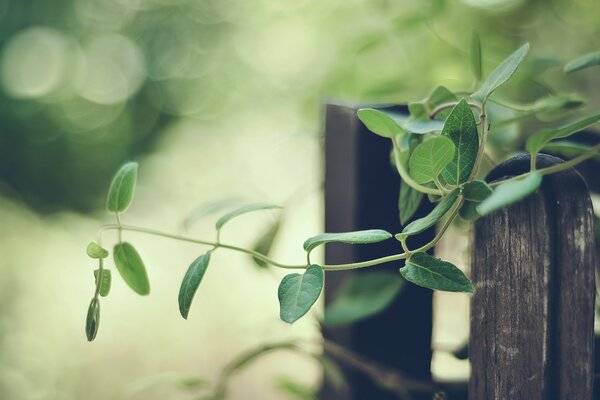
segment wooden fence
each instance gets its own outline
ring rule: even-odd
[[[594,304],[595,294],[594,271],[595,255],[592,206],[586,184],[577,172],[572,170],[544,178],[543,187],[525,200],[477,221],[473,230],[472,276],[476,290],[472,297],[469,353],[472,370],[470,382],[440,383],[431,381],[432,291],[408,284],[389,308],[380,314],[350,326],[322,331],[325,337],[380,365],[392,368],[407,378],[428,384],[432,390],[411,394],[412,399],[481,400],[592,399],[594,375]],[[380,228],[395,232],[402,230],[398,217],[399,178],[389,161],[390,142],[369,132],[356,116],[357,106],[329,104],[326,109],[325,144],[325,227],[328,232]],[[352,369],[346,369],[350,390],[346,393],[337,392],[325,380],[320,398],[330,400],[397,399],[397,395],[373,383],[371,379]],[[399,244],[389,240],[380,245],[348,247],[329,245],[326,250],[326,263],[354,262],[402,251]],[[524,173],[529,165],[528,157],[515,158],[497,167],[488,177],[490,181]],[[338,285],[350,274],[370,272],[366,270],[326,274],[325,303],[334,299]],[[415,217],[426,215],[432,206],[425,200]],[[540,165],[561,162],[554,157],[540,156]],[[430,241],[435,232],[431,230],[421,236],[422,243]],[[397,271],[403,264],[397,262],[381,267]],[[403,107],[383,107],[403,112]]]

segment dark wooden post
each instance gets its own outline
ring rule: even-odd
[[[397,234],[401,229],[398,213],[399,176],[390,162],[391,142],[369,132],[356,116],[357,106],[331,105],[326,107],[325,148],[325,231],[336,232],[375,228],[381,228]],[[325,337],[333,340],[369,359],[402,372],[409,377],[425,381],[430,380],[432,317],[432,291],[408,284],[391,306],[380,314],[351,326],[324,330]],[[403,252],[399,242],[390,240],[377,245],[358,246],[328,245],[326,249],[326,264],[353,262]],[[351,393],[339,394],[325,383],[320,398],[327,400],[397,399],[396,396],[377,386],[366,377],[351,370],[346,370],[350,385]],[[339,283],[353,273],[370,273],[366,270],[326,273],[325,304],[334,298]],[[431,240],[435,230],[430,230],[421,236],[419,246]],[[431,205],[425,199],[417,216],[424,216],[430,209]],[[403,263],[397,262],[383,267],[397,272]],[[395,107],[397,111],[406,111],[402,108]]]
[[[592,400],[593,383],[594,303],[595,296],[593,219],[592,206],[586,184],[576,171],[569,170],[556,175],[545,176],[540,190],[518,203],[478,220],[474,228],[472,277],[476,290],[472,299],[470,355],[472,371],[468,397],[473,400],[511,400],[565,399]],[[491,181],[525,172],[529,169],[529,156],[518,156],[497,167],[487,178]],[[541,156],[538,165],[544,166],[561,162],[554,157]]]

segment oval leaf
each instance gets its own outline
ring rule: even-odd
[[[280,305],[280,317],[283,321],[291,324],[307,313],[318,298],[322,290],[324,274],[322,268],[317,265],[312,265],[306,269],[305,274],[300,274],[296,273],[287,275],[282,279],[278,289],[278,297]]]
[[[595,65],[600,65],[600,51],[589,53],[567,63],[564,68],[564,72],[569,73],[575,72]]]
[[[102,297],[106,297],[109,294],[111,286],[111,271],[103,268],[102,273],[102,280],[101,280],[99,293]],[[99,268],[94,271],[94,274],[96,285],[98,285]]]
[[[402,276],[409,281],[420,286],[435,290],[472,293],[474,289],[471,282],[460,269],[450,263],[431,256],[423,252],[416,252],[408,260],[405,266],[400,269]]]
[[[380,271],[374,271],[367,273],[360,273],[352,275],[344,282],[338,290],[334,300],[325,310],[325,316],[324,320],[325,324],[332,326],[352,323],[376,314],[386,308],[394,299],[403,287],[404,281],[395,274],[390,272]]]
[[[392,234],[384,230],[375,229],[371,230],[355,231],[350,232],[336,233],[326,233],[315,236],[308,239],[304,242],[303,247],[305,251],[310,252],[316,247],[320,245],[332,242],[339,242],[349,244],[368,244],[380,242],[388,239],[392,237]]]
[[[93,298],[88,308],[87,316],[86,321],[86,336],[88,341],[90,342],[94,340],[97,334],[99,326],[100,312],[100,304],[98,298]]]
[[[441,135],[452,140],[456,150],[451,161],[442,171],[442,175],[446,182],[452,185],[458,185],[467,181],[474,166],[479,148],[479,139],[476,122],[473,114],[467,101],[463,99],[454,107],[447,118]]]
[[[87,254],[90,258],[97,259],[102,259],[107,258],[109,254],[107,250],[103,248],[96,243],[91,241],[88,245],[86,250]]]
[[[426,216],[412,222],[404,228],[402,232],[396,235],[396,238],[401,241],[410,236],[418,234],[428,229],[436,224],[451,208],[456,203],[461,189],[457,188],[445,196],[431,212]]]
[[[132,245],[126,242],[115,245],[113,252],[114,261],[118,271],[127,285],[138,294],[143,295],[147,295],[150,291],[150,287],[147,274],[146,269],[138,253]]]
[[[402,225],[406,225],[406,224],[412,217],[419,207],[424,194],[414,189],[403,181],[401,179],[400,186],[399,202],[398,204],[400,221]]]
[[[211,251],[210,251],[202,255],[192,262],[187,271],[184,277],[180,288],[178,300],[180,313],[184,319],[187,319],[193,298],[205,273],[210,261]]]
[[[134,162],[128,162],[122,166],[113,178],[109,190],[106,207],[109,212],[123,212],[128,208],[133,198],[137,177],[138,163]]]
[[[455,146],[451,140],[442,136],[438,136],[425,141],[415,148],[409,160],[410,174],[418,183],[426,183],[435,179],[441,172],[453,159],[455,155]]]
[[[463,195],[465,199],[471,201],[480,202],[484,200],[491,195],[493,191],[491,187],[485,182],[481,180],[474,180],[464,185],[463,190]]]
[[[537,170],[522,179],[503,183],[496,187],[491,196],[490,196],[476,207],[477,212],[481,215],[486,215],[496,210],[516,202],[524,198],[535,191],[540,185],[542,181],[542,176]]]
[[[282,208],[279,206],[270,204],[260,203],[256,203],[254,204],[250,204],[239,208],[228,213],[224,215],[216,221],[216,227],[219,231],[227,222],[236,217],[247,213],[262,210]]]
[[[380,136],[388,138],[392,138],[399,134],[402,134],[404,131],[400,125],[391,117],[382,111],[370,108],[365,108],[363,109],[359,109],[357,113],[358,117],[370,131]]]
[[[485,103],[492,92],[505,83],[512,77],[527,54],[529,50],[529,43],[526,43],[518,49],[504,60],[501,64],[496,67],[481,86],[479,90],[472,95],[472,97],[482,103]]]
[[[554,139],[564,138],[570,136],[599,122],[600,122],[600,113],[599,113],[569,123],[559,127],[543,130],[529,137],[526,143],[526,150],[531,153],[534,154],[538,153],[548,142]]]
[[[477,30],[473,30],[471,38],[471,49],[470,54],[471,66],[473,74],[477,82],[481,81],[482,77],[482,66],[481,45],[480,38],[479,34]]]

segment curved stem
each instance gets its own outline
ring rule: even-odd
[[[448,102],[450,103],[445,103],[440,105],[437,107],[430,113],[429,118],[432,119],[439,113],[447,109],[453,108],[459,103],[457,102]],[[468,105],[472,108],[476,109],[479,113],[482,113],[482,108],[479,104],[471,102],[468,102]]]
[[[400,157],[400,149],[396,139],[392,139],[394,147],[394,157],[397,170],[403,181],[416,190],[420,192],[430,194],[443,196],[445,194],[440,190],[436,189],[427,187],[420,184],[415,181],[409,174],[406,170],[404,166]]]
[[[419,252],[424,252],[430,249],[436,245],[443,236],[453,221],[456,217],[465,199],[461,196],[459,200],[452,211],[449,217],[444,224],[436,234],[433,240],[425,245],[417,249],[412,251],[412,253]]]

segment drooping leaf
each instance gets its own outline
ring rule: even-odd
[[[102,279],[99,293],[101,297],[105,297],[109,294],[111,286],[111,282],[112,278],[111,275],[111,271],[103,268],[102,273]],[[94,274],[96,285],[98,284],[99,270],[100,269],[95,269]]]
[[[454,185],[458,185],[467,181],[474,166],[479,148],[479,140],[476,122],[473,114],[467,101],[463,99],[455,106],[447,118],[441,135],[452,140],[456,150],[450,163],[443,169],[442,174],[447,183]]]
[[[467,221],[473,221],[477,219],[482,216],[477,212],[477,207],[480,202],[475,201],[465,200],[459,210],[459,216]]]
[[[291,324],[307,313],[318,298],[321,292],[323,285],[323,279],[324,275],[321,266],[313,264],[307,268],[304,274],[295,273],[286,275],[282,280],[278,289],[278,297],[280,305],[280,317],[283,321]]]
[[[228,197],[200,205],[185,218],[182,224],[185,229],[187,230],[197,221],[202,218],[215,213],[234,206],[238,206],[242,201],[240,198],[234,197]]]
[[[526,150],[532,154],[536,154],[543,148],[545,144],[554,139],[564,138],[580,131],[600,122],[600,113],[599,113],[569,123],[556,128],[547,129],[540,131],[528,138],[526,145]]]
[[[211,251],[208,252],[200,256],[191,263],[182,281],[180,288],[178,299],[180,313],[184,319],[187,319],[193,298],[202,280],[210,261]]]
[[[419,207],[424,194],[414,189],[403,181],[401,179],[400,185],[399,204],[398,202],[399,212],[399,216],[401,224],[404,225],[410,220]]]
[[[536,171],[519,180],[509,181],[501,184],[496,187],[491,195],[477,206],[477,212],[481,215],[486,215],[496,210],[516,202],[524,198],[535,191],[540,185],[542,181],[542,175],[537,171]]]
[[[352,275],[346,280],[338,290],[335,299],[325,310],[324,324],[332,326],[337,325],[349,324],[371,316],[380,312],[384,309],[392,302],[403,286],[404,281],[394,274],[390,272],[382,271],[373,271],[368,273],[360,273]]]
[[[281,218],[279,218],[273,222],[265,232],[261,235],[252,248],[252,250],[261,254],[268,256],[279,231],[281,226]],[[267,267],[267,263],[259,258],[251,257],[256,265],[262,268]]]
[[[141,295],[147,295],[151,291],[145,266],[138,253],[130,243],[124,242],[114,245],[113,256],[116,267],[125,282],[132,290]]]
[[[491,195],[493,191],[491,187],[485,182],[481,180],[474,180],[464,185],[463,190],[463,195],[465,199],[471,201],[480,202],[484,200]]]
[[[473,94],[472,97],[482,103],[485,103],[490,95],[499,87],[508,81],[512,77],[527,54],[529,50],[529,43],[526,43],[518,49],[504,60],[501,64],[497,66],[483,83],[478,91]]]
[[[404,131],[400,125],[391,117],[389,115],[382,111],[370,108],[358,109],[357,114],[359,118],[371,132],[386,138],[392,138],[399,134],[402,134]]]
[[[308,252],[312,251],[316,247],[327,243],[336,242],[350,244],[368,244],[377,243],[388,239],[392,237],[392,234],[384,230],[376,229],[369,230],[355,231],[350,232],[334,233],[326,233],[314,236],[306,240],[303,245],[304,250]]]
[[[91,302],[88,308],[87,316],[86,321],[86,336],[88,341],[90,342],[94,340],[97,334],[99,326],[100,312],[100,304],[98,298],[94,297]]]
[[[100,246],[96,243],[94,242],[90,242],[87,247],[86,251],[88,256],[91,258],[96,259],[103,259],[108,257],[109,253],[108,251]]]
[[[216,221],[216,227],[219,231],[227,222],[236,217],[247,213],[262,210],[282,208],[279,206],[270,204],[260,203],[254,203],[256,204],[251,204],[243,206],[228,213],[224,215]]]
[[[137,162],[128,162],[122,166],[114,176],[109,189],[106,207],[108,212],[124,212],[129,206],[133,198],[137,178],[138,164]]]
[[[425,183],[430,182],[436,178],[447,165],[451,163],[455,155],[455,146],[451,140],[443,136],[436,136],[418,145],[412,153],[409,160],[410,174],[417,183]]]
[[[482,66],[481,43],[479,34],[477,30],[473,30],[471,38],[471,49],[470,54],[471,66],[473,74],[477,82],[481,81],[482,77]]]
[[[546,144],[542,149],[548,153],[561,155],[567,157],[576,157],[591,150],[591,147],[578,142],[568,141],[553,141]],[[592,159],[600,162],[600,154],[596,154]]]
[[[405,266],[400,269],[401,274],[409,281],[420,286],[436,290],[455,292],[463,292],[472,293],[474,289],[472,284],[462,271],[452,264],[448,262],[431,256],[423,252],[416,252],[408,260]]]
[[[596,65],[600,65],[600,51],[590,53],[586,54],[571,61],[565,65],[564,70],[565,73],[570,73],[578,71]]]
[[[401,241],[410,236],[418,234],[428,229],[436,224],[452,207],[458,199],[460,191],[458,187],[446,195],[428,215],[412,222],[404,228],[402,232],[396,235],[396,238]]]

